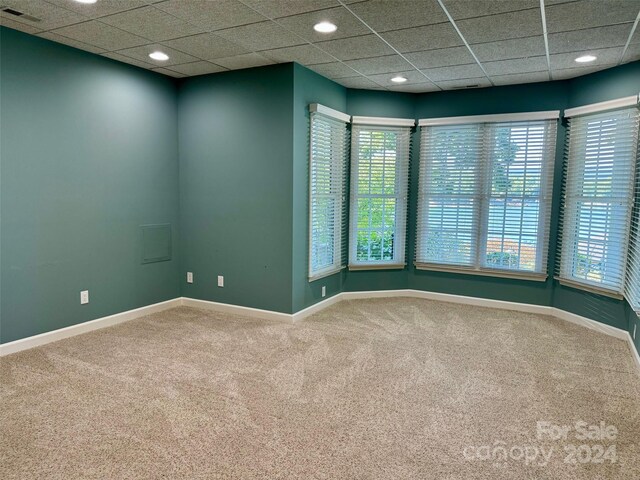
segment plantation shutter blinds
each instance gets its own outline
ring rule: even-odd
[[[537,273],[546,275],[547,269],[549,229],[550,224],[557,124],[556,120],[541,120],[543,121],[494,123],[486,126],[490,146],[488,153],[490,183],[487,208],[488,219],[482,260],[485,268],[490,268]]]
[[[346,115],[318,104],[311,104],[310,109],[310,175],[309,186],[310,190],[309,241],[309,281],[340,271],[345,265],[346,261],[346,197],[348,138],[347,122],[350,118]]]
[[[421,120],[421,150],[416,251],[416,268],[447,270],[536,279],[546,278],[554,162],[558,112],[537,112],[528,114],[517,114]]]
[[[411,134],[411,127],[415,124],[414,120],[354,117],[352,131],[351,174],[351,206],[349,269],[400,268],[405,267],[405,247],[408,186],[408,176]]]
[[[636,233],[637,229],[630,227],[633,212],[638,140],[638,117],[637,96],[633,96],[627,106],[607,110],[608,101],[604,103],[601,112],[599,106],[575,108],[564,113],[569,119],[561,225],[560,262],[558,277],[562,283],[616,296],[624,295],[627,263],[630,267],[627,296],[637,298],[638,258],[637,236],[635,236],[633,248],[629,249],[631,231]]]
[[[438,264],[456,266],[473,267],[476,261],[478,226],[482,184],[481,176],[484,170],[481,164],[482,141],[483,133],[480,124],[422,127],[421,140],[416,256],[416,263],[418,267]]]

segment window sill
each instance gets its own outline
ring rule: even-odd
[[[339,273],[346,267],[339,267],[341,268],[337,268],[317,273],[314,276],[308,277],[308,282],[310,283],[323,278]]]
[[[400,270],[405,268],[406,264],[402,263],[403,264],[381,264],[363,265],[359,264],[355,265],[349,265],[349,271],[375,270]]]
[[[592,285],[575,281],[568,279],[557,277],[553,277],[562,285],[571,288],[581,290],[600,295],[620,300],[624,299],[624,296],[622,294],[609,290]]]
[[[416,269],[421,270],[433,271],[451,273],[493,277],[540,282],[545,282],[549,276],[545,274],[523,272],[521,271],[509,271],[485,269],[479,270],[470,268],[432,264],[418,263],[416,261],[415,265]]]

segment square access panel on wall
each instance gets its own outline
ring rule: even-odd
[[[171,252],[172,248],[171,239],[171,224],[155,224],[151,225],[141,225],[142,239],[142,264],[151,263],[171,260]]]

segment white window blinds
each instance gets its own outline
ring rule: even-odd
[[[352,129],[351,174],[351,203],[349,269],[385,268],[403,268],[405,264],[405,247],[409,164],[411,133],[411,126],[395,126],[354,125]],[[405,124],[411,125],[415,122],[409,119]],[[354,117],[355,124],[358,117]]]
[[[569,120],[566,154],[566,164],[561,221],[560,265],[558,275],[561,282],[615,295],[622,295],[625,290],[625,280],[629,249],[632,213],[633,209],[638,137],[638,107],[634,105],[607,111],[602,111],[573,116]],[[626,294],[631,298],[637,298],[637,242],[631,250],[630,271]]]
[[[309,281],[337,272],[345,266],[346,260],[346,198],[348,135],[347,124],[349,117],[313,103],[310,107],[310,168],[309,265]]]
[[[456,124],[454,119],[421,120],[422,127],[416,256],[416,268],[443,270],[452,270],[529,278],[546,278],[556,136],[558,112],[537,112],[528,116],[524,114],[494,116],[490,119],[482,116],[483,122],[468,122],[474,117],[465,117],[464,121],[469,123]]]

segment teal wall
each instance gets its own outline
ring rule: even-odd
[[[308,209],[309,103],[320,103],[353,115],[415,118],[560,109],[630,95],[640,91],[640,61],[569,81],[420,94],[409,94],[347,89],[294,63],[190,78],[176,84],[169,78],[4,28],[0,30],[2,63],[0,74],[1,127],[0,342],[6,342],[183,295],[189,297],[290,313],[321,301],[320,287],[327,286],[327,297],[343,291],[411,288],[559,307],[631,331],[638,319],[627,303],[561,286],[552,280],[557,230],[564,124],[559,126],[548,282],[536,282],[414,270],[413,265],[418,176],[419,135],[415,132],[411,159],[407,265],[403,270],[343,272],[310,283],[307,279],[308,245]],[[142,264],[140,224],[172,224],[174,248],[172,261]],[[80,307],[78,295],[81,289],[90,289],[91,304]],[[195,283],[185,283],[185,271],[194,271]],[[225,275],[225,287],[216,287],[216,275]]]
[[[178,97],[179,109],[181,246],[182,271],[181,275],[182,295],[194,298],[290,313],[292,309],[293,175],[293,63],[190,78],[181,83]],[[186,284],[183,277],[186,271],[194,272],[194,284]],[[217,287],[217,275],[225,276],[225,287]]]
[[[566,107],[567,87],[566,82],[547,82],[541,83],[477,89],[451,91],[423,94],[417,99],[416,118],[490,114],[553,110],[562,110]],[[555,172],[553,213],[549,257],[549,279],[545,282],[541,282],[462,274],[424,271],[412,269],[409,274],[409,287],[415,289],[543,305],[551,305],[553,290],[553,262],[555,255],[555,243],[559,205],[559,197],[562,166],[563,142],[565,132],[563,125],[558,124]],[[412,168],[412,187],[411,218],[416,218],[418,179],[418,159],[416,154]],[[411,236],[412,247],[415,242],[415,235]]]
[[[0,28],[0,103],[0,218],[0,339],[3,343],[173,298],[179,295],[178,264],[175,250],[172,261],[142,264],[140,224],[170,223],[173,227],[173,242],[177,243],[178,203],[178,172],[176,87],[170,78],[5,28]],[[79,295],[84,288],[90,291],[90,304],[80,306]]]
[[[309,104],[318,103],[343,112],[347,111],[347,89],[297,64],[294,65],[293,116],[293,193],[292,199],[293,211],[293,247],[292,251],[293,265],[292,311],[296,312],[322,299],[320,287],[325,286],[327,298],[345,289],[343,284],[346,273],[342,272],[314,282],[308,282],[308,259],[309,173]]]
[[[604,101],[640,93],[640,61],[628,64],[582,77],[575,78],[567,82],[568,86],[567,108]],[[587,317],[595,319],[614,326],[632,331],[632,318],[636,315],[631,312],[629,305],[625,301],[589,294],[561,285],[556,282],[553,299],[553,306]]]

